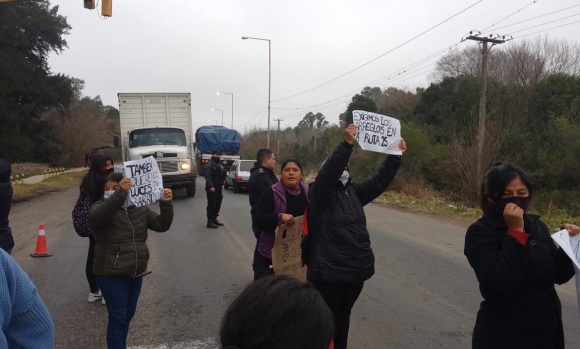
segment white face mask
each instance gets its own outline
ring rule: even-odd
[[[116,191],[105,191],[104,194],[104,199],[106,200],[111,197],[111,195]]]
[[[344,186],[348,182],[349,176],[349,172],[345,170],[342,174],[339,179],[342,183]]]

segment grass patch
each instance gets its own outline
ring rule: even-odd
[[[450,198],[442,195],[436,192],[423,192],[421,196],[414,196],[402,193],[391,191],[387,191],[377,198],[375,202],[400,208],[408,209],[412,211],[419,212],[436,214],[461,220],[463,222],[472,222],[481,217],[481,210],[478,208],[469,207],[455,202]],[[565,223],[580,225],[580,217],[571,215],[565,210],[552,208],[549,210],[534,210],[533,204],[530,213],[535,214],[540,214],[542,219],[553,233],[558,231],[560,224]]]
[[[24,175],[24,177],[28,177],[33,175],[42,174],[49,169],[48,164],[34,163],[12,163],[11,165],[12,169],[12,173],[15,177],[15,175]]]
[[[86,171],[79,171],[77,172],[65,173],[57,176],[51,177],[37,184],[21,184],[13,185],[14,192],[13,201],[16,202],[25,200],[45,194],[45,193],[59,191],[68,188],[73,185],[78,185],[86,173]]]

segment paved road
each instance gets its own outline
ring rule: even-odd
[[[462,252],[466,225],[426,215],[414,214],[372,203],[366,209],[376,260],[376,275],[367,283],[354,309],[351,323],[350,348],[469,348],[472,328],[480,299],[475,277]],[[235,194],[226,190],[220,219],[227,225],[217,230],[205,229],[205,198],[202,179],[198,185],[198,196],[188,199],[183,192],[176,192],[174,224],[169,232],[161,234],[151,233],[149,241],[151,252],[150,268],[154,273],[146,277],[136,316],[133,322],[128,341],[133,348],[217,349],[216,337],[223,312],[230,301],[252,279],[251,260],[254,240],[250,227],[247,194]],[[35,282],[55,321],[57,348],[105,348],[106,312],[105,305],[87,303],[88,287],[83,273],[88,242],[74,233],[69,219],[79,189],[71,188],[62,192],[49,194],[33,201],[16,204],[10,216],[17,246],[13,255]],[[580,341],[580,325],[573,284],[558,288],[564,310],[565,333],[569,349],[575,347]],[[28,256],[34,249],[39,223],[45,223],[49,250],[54,257],[35,259]]]

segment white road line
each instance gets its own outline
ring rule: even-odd
[[[168,344],[151,345],[141,346],[132,346],[127,349],[218,349],[219,347],[218,343],[217,343],[215,338],[206,338],[208,339],[196,340],[188,342],[179,342]]]

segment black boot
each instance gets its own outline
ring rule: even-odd
[[[215,225],[219,226],[223,226],[224,224],[218,221],[217,218],[215,218],[212,220]]]
[[[208,228],[217,229],[218,227],[219,226],[215,224],[212,219],[208,218],[208,221],[206,227]]]

